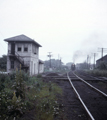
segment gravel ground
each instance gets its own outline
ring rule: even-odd
[[[89,83],[93,85],[93,86],[98,88],[99,89],[103,92],[107,94],[107,82],[97,81],[88,81]]]
[[[74,82],[73,80],[73,83],[80,95],[86,105],[95,119],[96,120],[107,120],[107,101],[105,97],[104,97],[100,94],[95,91],[92,91],[94,90],[89,88],[91,87],[89,87],[85,84],[82,82],[76,81]]]
[[[56,83],[61,87],[63,91],[63,95],[62,96],[58,96],[59,101],[62,105],[63,103],[63,107],[62,109],[64,110],[63,114],[64,118],[57,119],[60,120],[90,120],[87,118],[89,118],[87,114],[84,109],[80,103],[80,102],[76,96],[69,82],[67,81],[61,80],[57,80],[50,78],[52,79],[47,78],[49,79],[45,79],[45,81],[51,80],[52,82]]]
[[[44,81],[48,82],[50,81],[57,84],[58,86],[62,88],[63,94],[59,96],[58,97],[58,102],[61,104],[63,104],[63,107],[61,109],[61,114],[59,118],[57,117],[56,116],[55,120],[90,120],[90,119],[87,114],[77,97],[72,88],[68,80],[60,79],[61,80],[53,79],[52,76],[59,78],[57,77],[61,75],[57,75],[56,73],[50,73],[52,74],[47,74],[47,78],[43,78]],[[91,90],[86,86],[88,85],[84,85],[82,82],[74,81],[73,82],[75,86],[76,86],[78,91],[86,104],[89,103],[89,106],[87,107],[91,108],[93,105],[93,110],[91,110],[95,115],[95,119],[98,120],[107,120],[107,99],[104,98],[104,99],[94,92],[91,93],[92,88]],[[102,89],[103,91],[107,91],[107,87],[106,84],[104,88],[104,84],[100,83],[96,83],[94,80],[94,82],[90,82],[95,86]],[[62,76],[61,77],[66,76],[67,75],[65,74]],[[99,107],[95,107],[98,105],[100,104],[100,106]],[[33,118],[29,119],[32,120],[33,120]],[[27,115],[31,116],[30,114]],[[92,96],[92,98],[89,97]],[[85,95],[87,94],[88,96]],[[99,112],[100,110],[100,114]],[[100,115],[100,119],[99,117]],[[72,74],[71,75],[72,77]]]
[[[66,120],[87,120],[88,118],[88,117],[82,106],[79,101],[74,92],[70,84],[67,80],[63,81],[65,80],[56,80],[54,79],[52,80],[52,76],[51,76],[52,74],[50,76],[50,80],[58,84],[62,89],[63,91],[63,96],[59,96],[59,98],[64,105],[64,113],[62,114],[66,115]],[[74,79],[73,84],[76,86],[77,90],[79,93],[84,102],[87,106],[88,108],[91,112],[93,116],[96,120],[107,120],[107,99],[103,97],[102,96],[91,89],[86,85],[82,82],[76,81]],[[89,82],[93,85],[101,90],[103,90],[106,94],[107,92],[107,84],[101,83],[102,82],[93,81],[91,82]],[[72,78],[75,76],[71,73]],[[89,77],[85,77],[88,79],[89,79]],[[63,75],[66,76],[66,75],[67,74]],[[49,80],[49,78],[47,79]],[[63,120],[62,118],[61,120]]]
[[[73,83],[80,95],[86,105],[95,119],[96,120],[107,120],[107,98],[106,98],[97,92],[92,89],[82,82],[80,81],[73,81]],[[101,90],[106,93],[107,93],[107,84],[97,80],[95,81],[96,80],[92,80],[90,81],[86,81],[90,83],[92,83],[90,84],[94,86],[100,90]],[[89,79],[89,75],[88,77],[85,77],[85,80]],[[72,73],[71,74],[72,76]]]

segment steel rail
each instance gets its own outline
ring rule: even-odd
[[[71,85],[77,96],[84,108],[88,114],[91,119],[91,120],[95,120],[93,116],[92,115],[83,101],[80,96],[76,89],[71,81],[70,77],[69,76],[67,72],[67,76]]]
[[[78,76],[73,72],[73,73],[76,77],[82,81],[95,90],[101,94],[105,97],[107,97],[107,94],[106,94],[100,90],[90,84]]]

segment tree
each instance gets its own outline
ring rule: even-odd
[[[2,55],[2,57],[0,59],[0,70],[6,70],[7,62],[7,55]]]

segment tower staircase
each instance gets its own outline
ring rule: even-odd
[[[21,65],[21,69],[28,69],[28,67],[29,66],[25,65],[23,57],[19,55],[16,51],[13,53],[10,51],[9,52],[9,57],[14,60],[17,60]]]

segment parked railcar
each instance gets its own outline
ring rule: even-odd
[[[77,68],[75,68],[75,65],[74,62],[71,66],[71,70],[73,71]]]

